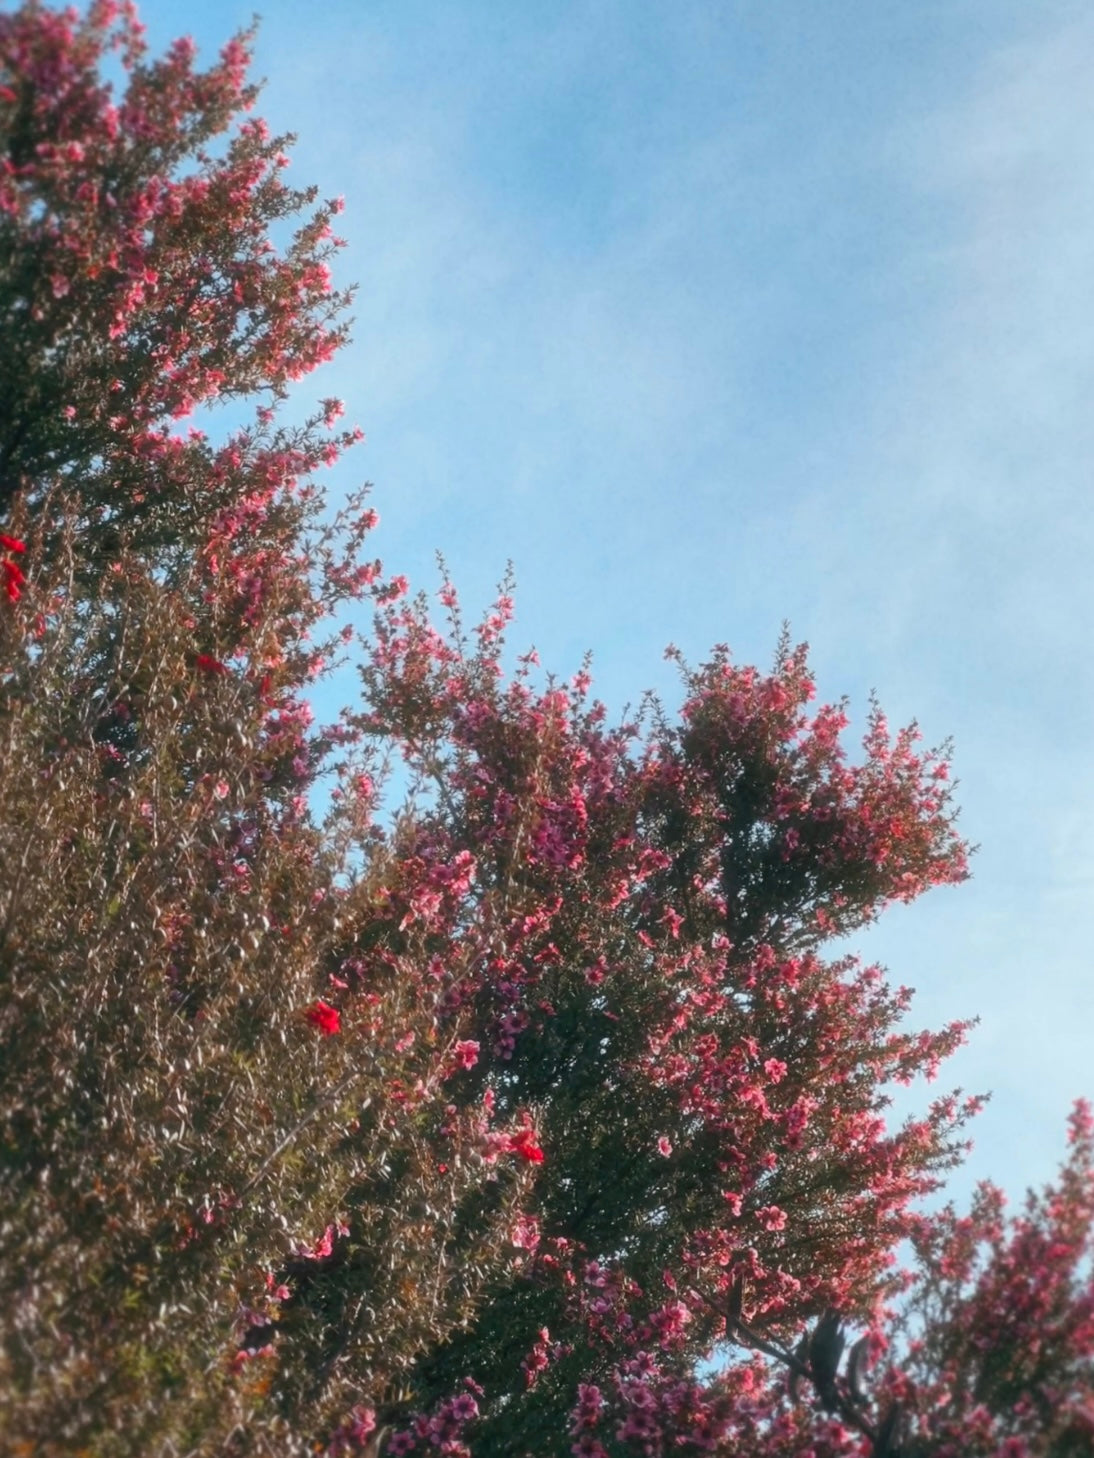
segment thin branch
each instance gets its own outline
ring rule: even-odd
[[[816,1386],[811,1364],[773,1340],[766,1338],[745,1322],[741,1316],[726,1309],[701,1292],[696,1292],[706,1305],[725,1320],[727,1337],[738,1344],[758,1350],[784,1365],[794,1377],[807,1379]],[[832,1393],[842,1419],[876,1444],[878,1439],[878,1427],[867,1419],[838,1387],[833,1386]]]
[[[312,1108],[283,1138],[239,1192],[239,1198],[243,1198],[261,1181],[288,1146],[334,1101],[346,1090],[359,1075],[360,1070],[356,1069],[343,1079],[314,1104]]]

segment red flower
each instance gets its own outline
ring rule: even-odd
[[[537,1143],[535,1131],[529,1128],[524,1128],[511,1136],[510,1147],[512,1152],[518,1154],[527,1161],[540,1164],[544,1159],[544,1153]]]
[[[17,563],[5,559],[0,565],[2,567],[5,579],[5,590],[8,597],[12,602],[17,601],[21,594],[20,586],[25,580],[25,576]]]
[[[196,655],[196,666],[204,672],[215,674],[226,674],[230,671],[225,664],[211,655],[205,653]]]
[[[0,560],[4,581],[4,589],[9,600],[13,602],[17,601],[21,595],[21,586],[26,580],[23,572],[17,563],[9,559]],[[0,547],[14,553],[22,553],[26,551],[25,543],[21,540],[0,532]]]
[[[332,1036],[340,1032],[340,1011],[322,1000],[317,1000],[307,1011],[306,1015],[309,1021],[325,1036]]]

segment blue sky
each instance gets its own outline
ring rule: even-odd
[[[335,491],[367,476],[382,520],[376,550],[416,586],[435,587],[434,549],[441,548],[469,609],[486,602],[510,557],[519,579],[516,641],[565,674],[592,648],[597,691],[616,709],[651,686],[674,691],[661,651],[672,640],[695,661],[717,640],[766,667],[783,620],[810,645],[823,699],[849,694],[860,717],[874,688],[893,722],[918,717],[929,743],[954,735],[965,834],[981,845],[971,883],[889,913],[855,947],[919,990],[914,1015],[923,1025],[979,1013],[983,1022],[948,1074],[968,1090],[993,1089],[960,1190],[989,1175],[1015,1194],[1056,1167],[1070,1099],[1093,1092],[1091,947],[1094,942],[1094,711],[1091,465],[1094,430],[1094,10],[1060,0],[930,0],[914,5],[753,0],[554,0],[329,0],[319,8],[266,0],[256,66],[269,80],[259,109],[275,128],[299,133],[290,179],[345,196],[343,281],[357,280],[355,344],[305,388],[343,397],[369,442],[335,474]],[[250,4],[145,2],[154,47],[188,30],[208,54],[250,17]]]

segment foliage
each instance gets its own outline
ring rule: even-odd
[[[279,252],[281,228],[315,202],[280,182],[284,144],[251,119],[245,36],[202,73],[186,41],[149,63],[133,11],[101,0],[82,17],[31,3],[0,17],[0,294],[14,388],[0,406],[0,757],[4,789],[0,865],[0,1419],[16,1454],[562,1454],[1069,1455],[1087,1451],[1094,1426],[1091,1127],[1080,1107],[1060,1184],[1008,1226],[997,1191],[983,1189],[969,1218],[918,1211],[959,1155],[974,1100],[948,1093],[900,1126],[886,1120],[890,1085],[934,1073],[968,1029],[906,1030],[910,992],[829,947],[896,902],[967,875],[943,752],[922,752],[914,727],[893,734],[875,706],[859,761],[845,755],[843,705],[816,705],[805,650],[783,642],[769,674],[736,665],[725,648],[682,674],[684,705],[675,719],[655,704],[613,728],[584,671],[566,684],[503,666],[510,591],[469,631],[446,580],[441,625],[365,552],[377,518],[358,494],[332,519],[313,474],[358,439],[328,399],[301,426],[278,423],[286,388],[338,347],[347,299],[329,281],[333,203],[318,208]],[[312,723],[308,688],[354,640],[361,656],[361,702],[323,728]],[[175,423],[217,399],[255,404],[254,423],[211,437]],[[407,766],[406,803],[387,805],[385,765]],[[363,639],[331,619],[372,605],[376,623]],[[114,47],[127,87],[117,102],[101,76]],[[902,1239],[917,1253],[910,1275],[894,1264]],[[321,780],[331,795],[321,818],[309,806]]]

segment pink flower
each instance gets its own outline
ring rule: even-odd
[[[454,1052],[458,1067],[466,1070],[474,1067],[479,1058],[480,1044],[475,1040],[463,1040],[456,1043]]]
[[[322,1000],[317,1000],[306,1012],[307,1019],[318,1029],[323,1036],[332,1036],[340,1032],[340,1011]]]
[[[510,1236],[511,1243],[517,1248],[528,1251],[535,1251],[539,1245],[540,1237],[539,1223],[536,1217],[521,1214],[517,1218]]]
[[[673,1153],[673,1147],[670,1140],[666,1136],[662,1135],[657,1139],[657,1147],[658,1151],[663,1157],[668,1158]]]

